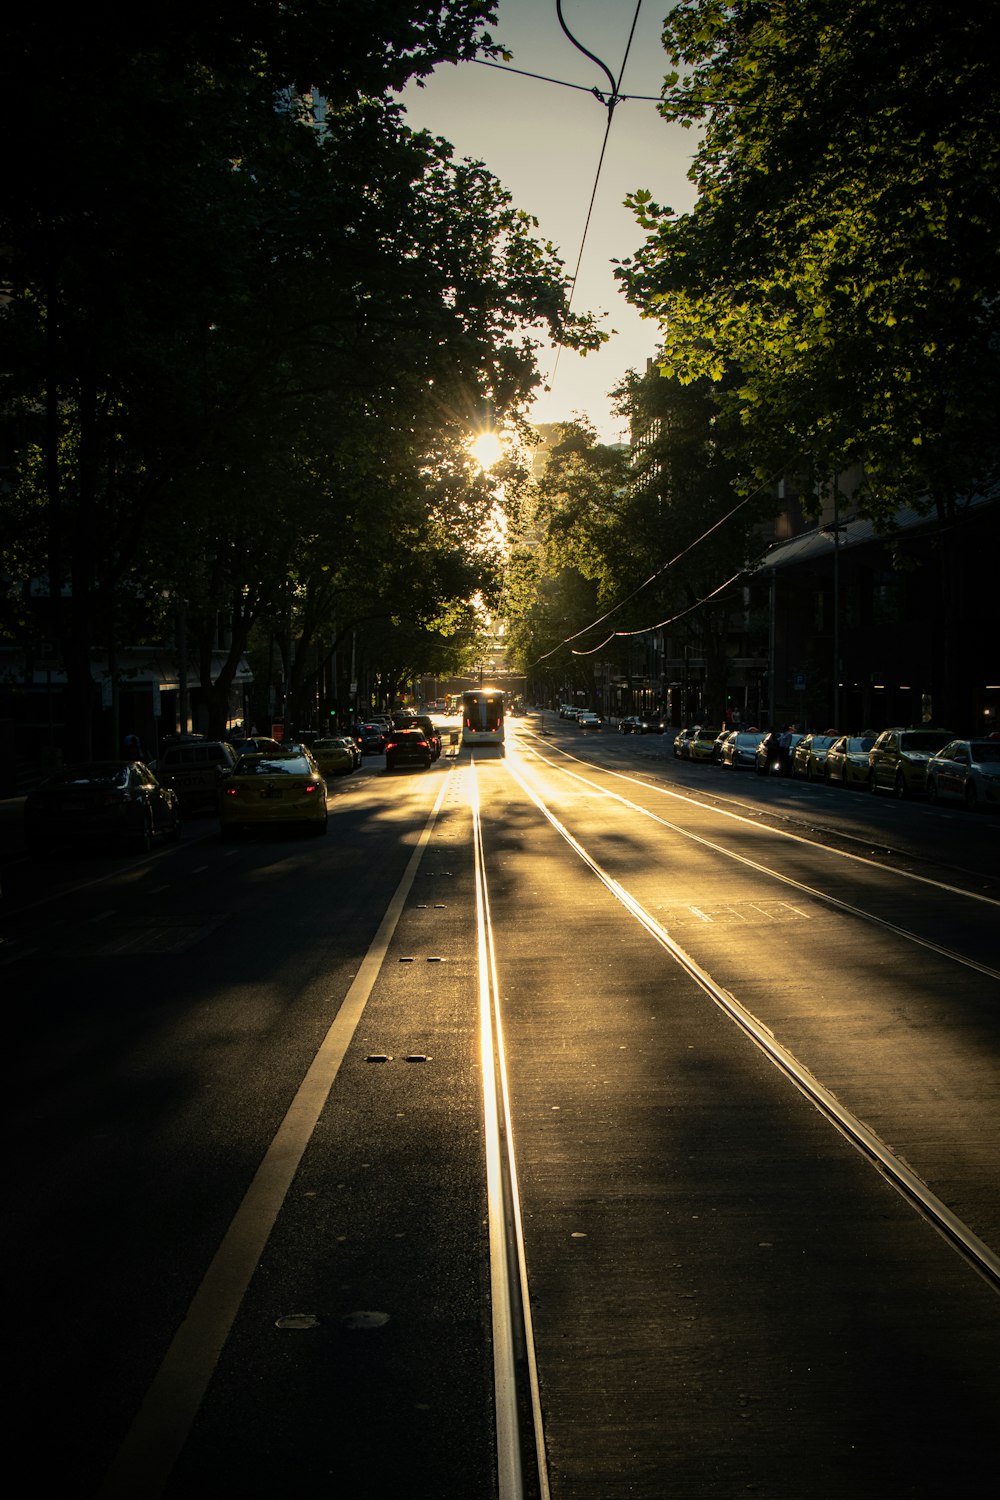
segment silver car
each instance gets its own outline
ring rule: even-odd
[[[980,807],[1000,805],[1000,739],[985,739],[963,740],[956,739],[928,759],[926,773],[926,794],[931,803],[950,796],[961,801],[972,811]]]

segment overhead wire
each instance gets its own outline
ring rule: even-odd
[[[784,464],[775,475],[764,481],[709,527],[704,532],[656,570],[642,583],[599,616],[577,631],[565,637],[555,646],[531,662],[529,666],[535,666],[553,656],[565,646],[570,646],[571,654],[581,656],[590,655],[608,645],[611,640],[647,633],[670,625],[715,597],[737,579],[753,571],[759,559],[749,564],[692,605],[667,619],[630,630],[614,630],[596,646],[585,650],[573,648],[571,643],[601,624],[636,597],[650,584],[674,566],[755,498],[770,488],[788,469]]]
[[[642,1],[638,0],[617,81],[604,63],[578,41],[569,30],[562,13],[562,0],[556,0],[557,17],[564,34],[577,49],[600,67],[611,84],[611,94],[606,100],[598,89],[590,90],[604,103],[607,110],[607,121],[592,189],[576,264],[571,280],[566,307],[567,314],[572,306],[595,202],[615,109],[621,98],[619,90],[623,78],[636,28]],[[548,382],[550,390],[554,383],[563,346],[559,345]]]

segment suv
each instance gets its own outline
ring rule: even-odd
[[[931,755],[945,747],[954,737],[952,731],[929,728],[918,729],[892,728],[881,732],[869,754],[869,767],[868,780],[870,790],[875,794],[882,786],[891,790],[900,799],[925,792],[927,763]]]
[[[188,812],[195,809],[216,809],[219,782],[222,777],[230,772],[237,758],[231,746],[222,741],[191,738],[178,740],[164,748],[154,767],[157,777],[161,784],[176,791],[182,810]]]
[[[423,731],[430,747],[432,760],[438,759],[442,752],[442,736],[429,715],[419,714],[393,714],[393,726],[397,729],[418,728]]]

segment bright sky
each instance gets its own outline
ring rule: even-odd
[[[588,92],[470,63],[440,68],[421,90],[410,86],[403,96],[412,128],[427,128],[453,143],[457,156],[482,160],[512,195],[515,204],[539,220],[539,236],[555,243],[571,276],[577,263],[607,121],[607,109]],[[695,196],[686,175],[695,144],[693,134],[663,121],[654,103],[637,99],[620,101],[615,110],[573,302],[574,309],[605,314],[601,326],[615,334],[597,353],[581,358],[563,350],[552,378],[556,354],[546,346],[538,360],[552,392],[537,399],[531,415],[537,423],[587,415],[605,442],[626,440],[627,430],[613,414],[609,393],[628,368],[643,369],[656,344],[656,329],[626,303],[614,280],[612,261],[632,255],[643,235],[622,203],[627,192],[646,187],[658,202],[685,211]],[[491,34],[513,54],[509,67],[608,92],[611,88],[602,70],[570,44],[559,25],[555,0],[498,0],[499,21]],[[619,78],[636,8],[635,0],[563,0],[563,15],[574,36]],[[619,93],[658,97],[667,63],[660,39],[663,18],[672,0],[643,0]]]

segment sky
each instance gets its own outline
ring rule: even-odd
[[[584,87],[583,91],[472,63],[439,68],[422,89],[411,85],[402,96],[411,128],[426,128],[452,142],[457,155],[482,161],[511,194],[515,204],[539,220],[538,236],[556,244],[570,276],[577,264],[607,121],[607,109],[587,90],[610,87],[602,69],[572,46],[559,25],[555,0],[498,0],[499,21],[490,33],[513,54],[509,66]],[[587,416],[603,442],[625,441],[628,429],[613,413],[609,393],[629,368],[642,370],[656,348],[656,327],[626,303],[614,279],[612,261],[634,254],[644,237],[623,202],[627,193],[646,187],[658,203],[683,211],[691,206],[695,191],[686,176],[696,142],[692,133],[662,120],[655,103],[633,98],[616,105],[573,301],[574,310],[604,314],[600,326],[613,335],[599,351],[584,357],[543,347],[538,363],[552,391],[537,398],[530,415],[538,423]],[[635,0],[563,0],[563,17],[575,37],[619,78],[636,9]],[[639,14],[619,93],[658,97],[668,64],[659,36],[672,0],[640,0]]]

